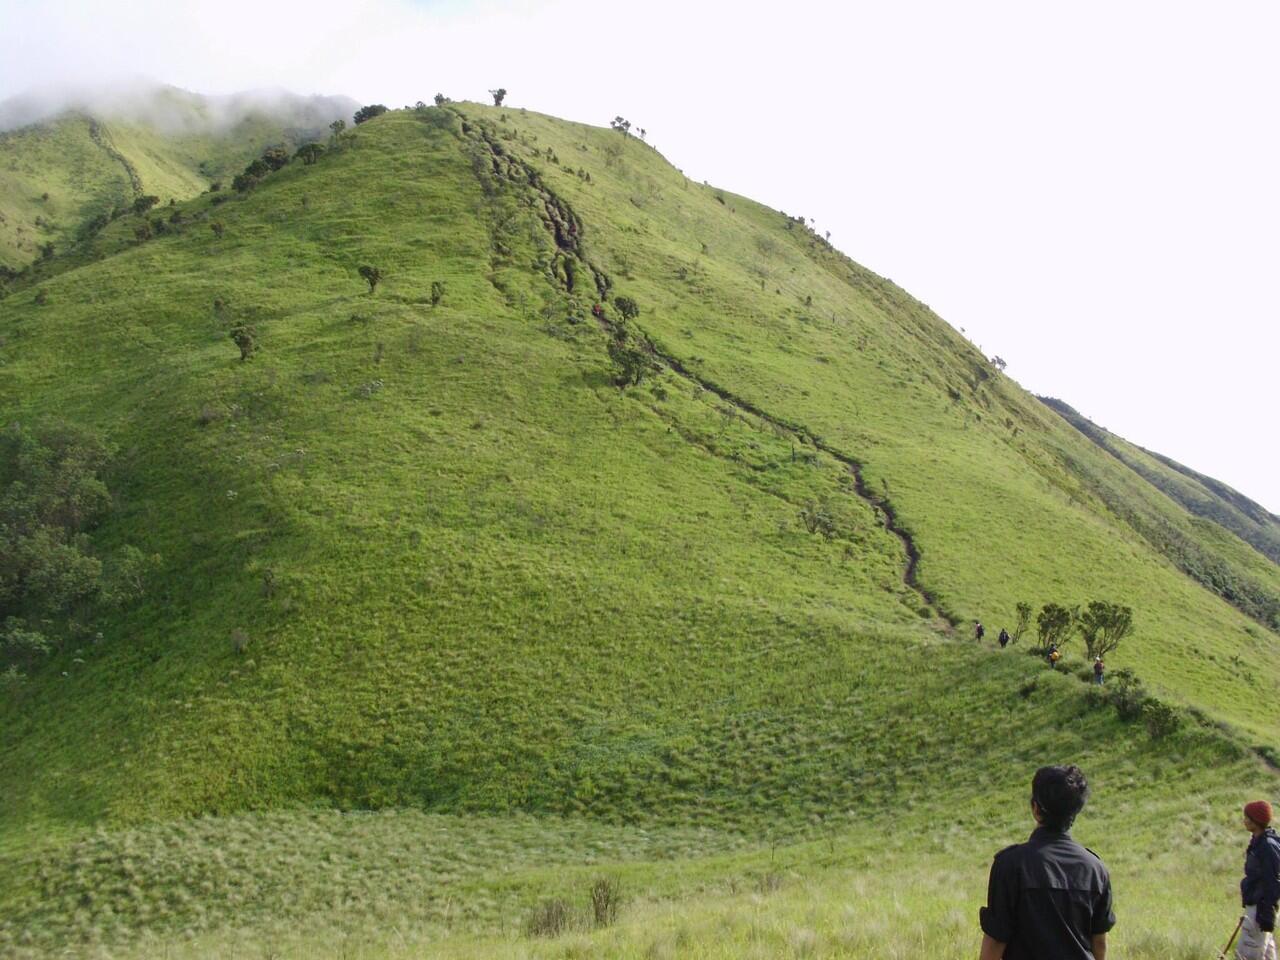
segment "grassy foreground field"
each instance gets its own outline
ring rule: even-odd
[[[1232,916],[1228,882],[1240,864],[1234,814],[1244,796],[1276,795],[1277,776],[1257,755],[1280,746],[1280,670],[1276,632],[1193,577],[1134,523],[1176,531],[1221,570],[1280,596],[1280,569],[1232,534],[1195,520],[1011,382],[926,308],[779,213],[686,179],[636,139],[519,111],[460,106],[385,114],[332,144],[317,164],[290,163],[244,195],[220,191],[177,205],[172,229],[141,242],[131,216],[37,269],[0,299],[0,419],[35,424],[57,417],[100,430],[119,450],[106,476],[115,507],[91,538],[104,553],[128,545],[160,558],[139,601],[104,611],[0,699],[0,948],[25,954],[495,956],[968,955],[990,853],[1025,834],[1027,781],[1040,763],[1081,762],[1098,796],[1079,833],[1116,866],[1125,953],[1140,957],[1198,955]],[[1003,652],[968,639],[968,619],[1012,624],[1015,603],[1101,599],[1133,605],[1139,627],[1109,663],[1134,669],[1175,718],[1167,729],[1081,682],[1076,651],[1057,674],[1026,653],[1030,636]],[[628,901],[616,927],[539,940],[524,929],[539,902],[565,896],[577,909],[597,876],[616,876]],[[620,388],[609,345],[623,328],[653,367],[640,383]],[[257,351],[242,363],[230,332],[251,326]],[[372,292],[355,269],[376,264],[384,278]]]

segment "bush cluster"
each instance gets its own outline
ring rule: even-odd
[[[35,429],[18,423],[0,435],[0,669],[13,675],[31,668],[62,647],[64,640],[84,635],[95,612],[103,606],[125,603],[141,595],[146,571],[158,560],[128,546],[105,558],[94,549],[89,533],[111,509],[111,497],[100,475],[113,454],[113,448],[96,432],[66,423],[48,423]]]

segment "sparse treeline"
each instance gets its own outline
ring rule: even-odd
[[[1062,647],[1077,636],[1084,642],[1086,655],[1090,659],[1107,656],[1119,647],[1120,643],[1133,632],[1133,611],[1129,606],[1102,600],[1091,600],[1084,606],[1066,606],[1052,602],[1045,604],[1036,617],[1037,636],[1042,650]],[[1013,637],[1019,639],[1028,626],[1031,610],[1029,604],[1019,603],[1017,607],[1017,620]]]

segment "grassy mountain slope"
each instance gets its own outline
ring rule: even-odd
[[[642,322],[655,339],[712,379],[732,385],[737,394],[805,426],[830,444],[864,458],[869,485],[887,494],[922,550],[921,579],[958,619],[980,618],[990,626],[1011,621],[1016,600],[1078,602],[1098,595],[1125,599],[1143,612],[1138,637],[1115,661],[1139,666],[1142,675],[1193,702],[1211,706],[1273,740],[1277,717],[1276,636],[1196,589],[1169,556],[1159,553],[1091,487],[1091,474],[1109,469],[1108,459],[1026,393],[991,369],[970,344],[898,288],[855,265],[766,207],[688,182],[637,141],[619,143],[613,131],[569,127],[528,114],[508,124],[571,167],[594,152],[607,161],[590,184],[548,163],[547,177],[605,237],[594,242],[602,264],[654,309]],[[1248,569],[1269,596],[1280,596],[1280,568],[1251,555]],[[1169,524],[1186,525],[1186,513],[1162,497],[1153,508]],[[1245,675],[1233,656],[1245,656],[1253,671]],[[1235,543],[1236,557],[1253,553]]]
[[[578,825],[565,862],[615,867],[656,896],[762,867],[761,846],[826,835],[833,863],[865,863],[892,846],[902,812],[953,826],[966,858],[1018,826],[1026,778],[1037,763],[1079,759],[1111,806],[1098,820],[1099,839],[1145,851],[1168,845],[1147,817],[1204,798],[1187,830],[1229,844],[1218,813],[1238,786],[1274,793],[1275,779],[1245,748],[1276,743],[1277,637],[1192,580],[1115,513],[1076,467],[1109,470],[1107,456],[1006,379],[925,308],[769,209],[689,182],[639,141],[541,116],[462,105],[455,112],[393,113],[365,124],[315,166],[289,165],[242,199],[192,198],[176,231],[138,244],[128,216],[0,299],[0,414],[7,423],[57,415],[101,429],[120,447],[109,481],[118,503],[94,538],[105,548],[130,543],[164,558],[142,601],[113,616],[0,702],[0,890],[9,941],[215,928],[244,907],[230,875],[260,883],[263,924],[367,907],[380,862],[426,828],[412,811],[373,838],[298,807],[426,808],[465,838],[513,832],[486,863],[462,841],[378,902],[393,915],[421,892],[420,920],[447,923],[455,897],[485,929],[584,873],[545,867],[548,814]],[[1111,665],[1132,665],[1158,693],[1204,710],[1156,740],[1072,676],[956,636],[945,622],[979,616],[995,631],[1018,600],[1075,602],[1099,596],[1132,604],[1140,627]],[[622,294],[640,304],[631,335],[665,358],[639,387],[616,387],[595,302],[612,328]],[[264,808],[282,811],[233,874],[205,875],[202,866]],[[228,323],[253,324],[261,351],[240,363]],[[831,539],[807,531],[800,517],[816,508],[831,518]],[[386,277],[371,296],[354,269],[375,263]],[[315,880],[275,901],[299,870]],[[219,815],[189,830],[173,817]]]
[[[1280,519],[1258,504],[1217,480],[1198,473],[1168,458],[1129,443],[1095,424],[1061,401],[1048,398],[1040,399],[1087,437],[1196,516],[1211,520],[1228,530],[1274,562],[1280,562]]]
[[[293,148],[305,140],[327,135],[326,124],[336,116],[350,117],[350,103],[340,98],[277,98],[273,100],[216,100],[165,86],[141,92],[129,102],[92,104],[44,117],[0,133],[0,267],[18,270],[39,258],[46,243],[61,252],[85,236],[96,219],[129,207],[137,197],[149,193],[164,202],[187,199],[205,191],[214,180],[228,179],[267,145],[281,143]]]

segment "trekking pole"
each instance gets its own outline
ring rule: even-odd
[[[1218,955],[1218,960],[1227,960],[1228,954],[1242,926],[1244,917],[1241,916],[1227,944]]]

